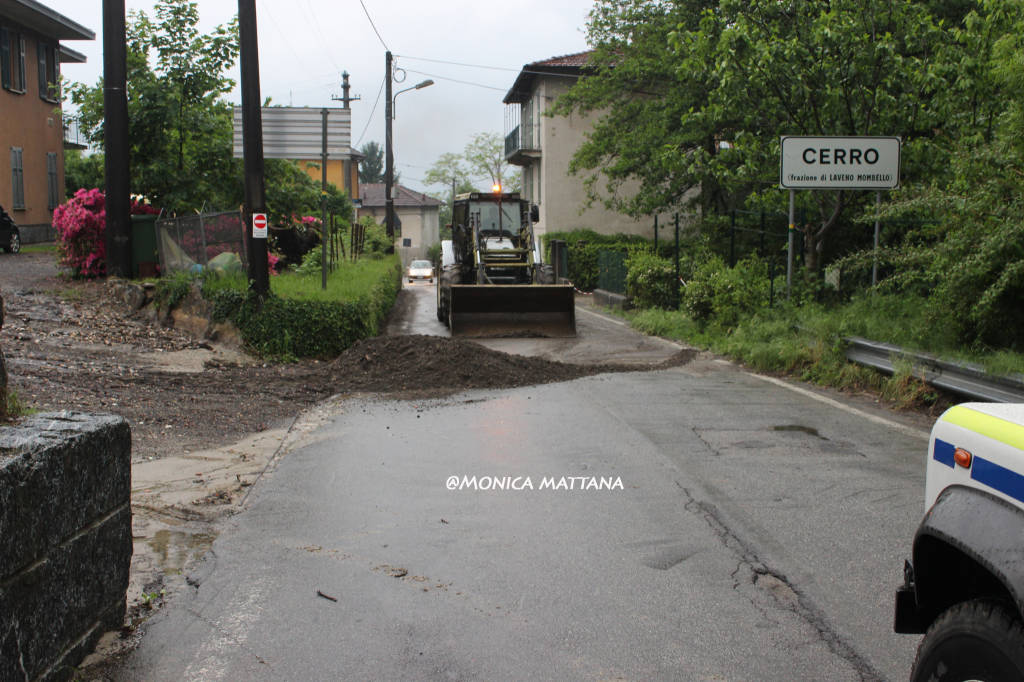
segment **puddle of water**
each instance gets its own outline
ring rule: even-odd
[[[817,429],[800,425],[791,424],[789,425],[777,425],[773,427],[773,431],[784,432],[798,432],[813,436],[827,441],[828,439],[820,435]]]
[[[146,541],[155,553],[158,562],[165,573],[180,574],[185,565],[190,561],[202,557],[211,546],[216,536],[212,534],[202,533],[188,533],[181,531],[164,529],[158,531]]]

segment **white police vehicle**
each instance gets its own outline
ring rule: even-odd
[[[1024,680],[1024,472],[1024,404],[965,403],[947,410],[932,428],[927,461],[926,512],[913,540],[912,561],[905,563],[905,584],[897,590],[894,629],[901,633],[924,633],[910,680],[938,682],[976,680],[995,682]]]

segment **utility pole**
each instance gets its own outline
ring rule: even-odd
[[[105,240],[107,273],[112,276],[131,277],[131,245],[128,121],[126,89],[126,41],[124,0],[103,0],[104,87],[106,214]]]
[[[238,0],[238,11],[243,131],[243,146],[245,189],[245,204],[243,212],[246,240],[248,247],[248,276],[251,288],[259,297],[265,298],[269,293],[267,238],[254,238],[253,214],[266,214],[263,143],[260,92],[257,24],[255,0]]]
[[[392,84],[393,70],[393,59],[391,51],[386,51],[386,105],[385,109],[386,127],[385,145],[386,149],[385,192],[386,233],[393,247],[394,235],[394,203],[393,199],[394,167],[392,133],[393,103]]]
[[[327,252],[328,235],[327,214],[327,163],[328,151],[327,144],[328,122],[328,108],[322,108],[322,147],[321,162],[322,176],[321,199],[321,231],[322,243],[321,247],[322,273],[322,289],[327,290],[328,257]]]
[[[333,101],[342,101],[342,108],[346,110],[350,109],[350,102],[361,100],[361,96],[350,96],[350,90],[349,73],[346,71],[342,71],[342,82],[343,96],[340,98],[331,96]],[[352,198],[353,194],[352,179],[352,160],[351,155],[348,159],[343,161],[343,189],[348,197]]]

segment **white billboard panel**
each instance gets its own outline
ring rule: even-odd
[[[784,189],[847,189],[870,190],[892,189],[899,186],[901,151],[901,141],[899,137],[870,136],[866,137],[838,137],[782,136],[781,141],[780,186]]]
[[[262,118],[264,157],[306,160],[320,160],[322,147],[322,123],[321,108],[305,107],[266,107],[261,109]],[[351,109],[328,108],[328,159],[347,158],[351,152]],[[233,136],[233,154],[235,158],[242,158],[242,107],[234,107]]]

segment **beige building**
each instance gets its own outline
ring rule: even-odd
[[[53,209],[64,201],[64,124],[61,110],[60,63],[85,62],[85,56],[62,45],[60,40],[95,40],[95,33],[34,0],[3,0],[0,4],[0,146],[0,203],[19,225],[22,241],[26,243],[50,238]]]
[[[396,246],[404,264],[415,258],[426,257],[429,247],[440,243],[439,209],[441,202],[435,198],[396,184],[393,189],[394,193],[394,208],[396,220]],[[379,223],[384,224],[386,212],[384,183],[365,183],[360,186],[360,207],[358,211],[359,218],[371,216]]]
[[[625,233],[653,237],[653,219],[638,221],[626,215],[605,209],[598,200],[588,207],[584,176],[569,174],[569,163],[591,129],[597,114],[548,117],[544,112],[583,75],[591,51],[543,60],[525,65],[505,97],[506,111],[505,155],[509,163],[522,167],[522,196],[539,206],[540,219],[535,228],[538,236],[550,231],[590,229],[603,234]]]

